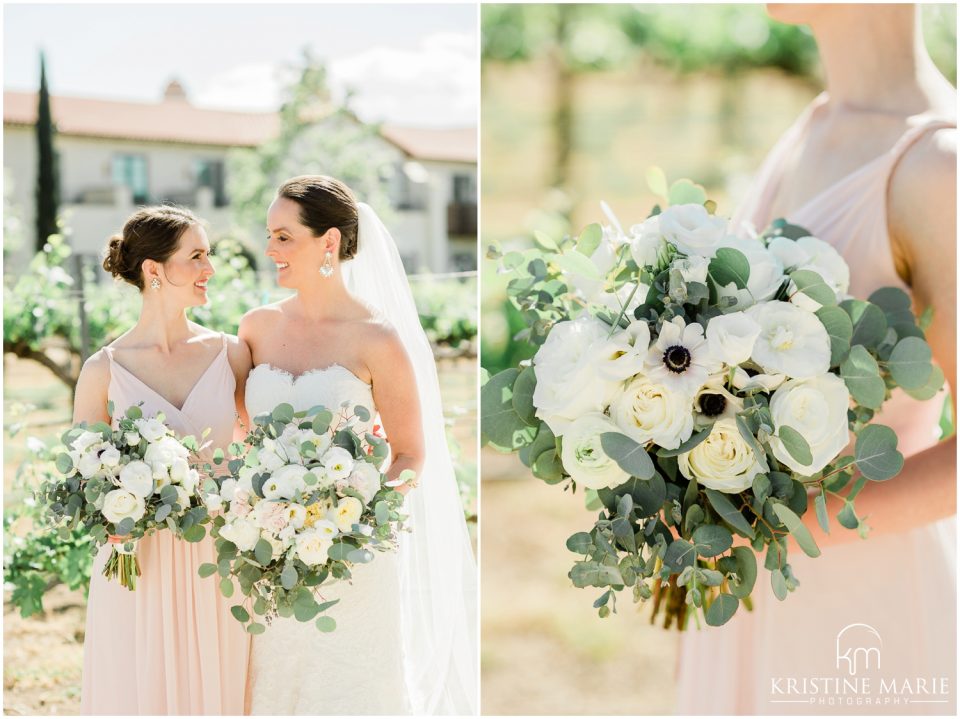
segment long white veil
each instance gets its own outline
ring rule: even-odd
[[[372,207],[359,202],[358,252],[354,259],[341,265],[348,292],[379,311],[398,333],[415,369],[422,417],[425,459],[418,486],[408,494],[406,504],[413,532],[403,534],[400,551],[401,571],[401,609],[406,679],[414,714],[476,714],[478,710],[477,681],[477,574],[458,489],[446,439],[436,365],[428,339],[423,330],[396,244]]]

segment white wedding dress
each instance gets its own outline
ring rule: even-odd
[[[411,714],[404,672],[400,601],[400,561],[396,553],[377,552],[372,563],[353,566],[351,580],[325,583],[319,589],[324,600],[341,599],[327,613],[337,621],[336,631],[322,634],[310,623],[302,623],[293,618],[274,620],[265,633],[253,638],[250,668],[250,712],[255,715],[344,715]],[[297,412],[319,405],[335,411],[344,403],[369,409],[371,421],[355,425],[358,432],[372,431],[376,416],[371,387],[341,365],[311,370],[297,377],[264,363],[252,369],[246,384],[246,406],[251,417],[272,410],[281,403],[289,403]]]

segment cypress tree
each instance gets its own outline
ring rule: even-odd
[[[59,180],[57,162],[54,147],[54,135],[55,131],[51,113],[50,100],[46,77],[44,54],[40,53],[40,77],[39,100],[36,126],[38,149],[38,166],[36,196],[36,243],[37,251],[41,251],[49,235],[58,232],[57,221],[59,198]]]

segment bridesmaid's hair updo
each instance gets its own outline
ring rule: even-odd
[[[142,291],[144,287],[142,264],[147,258],[162,264],[175,253],[179,246],[181,236],[189,227],[200,224],[198,218],[187,209],[168,205],[141,208],[127,220],[121,233],[110,237],[102,267],[116,278],[120,278]]]
[[[278,190],[277,196],[295,201],[300,207],[300,222],[310,230],[317,237],[321,236],[334,226],[341,234],[339,257],[343,261],[353,258],[357,252],[358,222],[358,208],[356,199],[348,186],[339,180],[328,176],[318,175],[307,175],[293,178],[284,182]]]

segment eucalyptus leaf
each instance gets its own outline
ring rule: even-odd
[[[485,438],[497,446],[508,450],[515,449],[530,443],[535,435],[535,428],[525,422],[517,413],[513,403],[513,388],[520,371],[515,368],[510,368],[492,377],[481,389],[481,431]]]
[[[647,169],[645,175],[648,186],[653,194],[663,199],[667,199],[669,191],[665,174],[663,170],[657,166],[652,166]]]
[[[745,255],[737,249],[725,247],[717,250],[715,256],[709,262],[709,274],[719,286],[725,286],[732,283],[739,289],[746,289],[750,274],[750,265]]]
[[[623,584],[623,580],[618,568],[595,561],[580,561],[575,563],[569,575],[575,586],[581,588],[589,586],[600,587]]]
[[[757,563],[756,556],[751,548],[742,546],[732,548],[732,556],[737,565],[737,578],[731,581],[731,592],[736,596],[742,599],[749,597],[755,585],[757,574]]]
[[[875,481],[884,481],[897,475],[903,467],[904,457],[897,449],[897,437],[895,432],[890,428],[883,425],[869,424],[860,431],[855,444],[855,461],[860,472],[868,479]]]
[[[732,546],[733,538],[729,530],[719,525],[702,525],[693,532],[692,539],[698,554],[704,557],[712,557],[723,553]]]
[[[293,420],[294,410],[290,404],[286,403],[283,403],[274,408],[271,414],[273,420],[277,422],[288,423]]]
[[[672,572],[677,573],[681,572],[684,568],[693,566],[697,555],[696,547],[691,543],[681,538],[677,538],[669,545],[663,558],[663,562]]]
[[[248,611],[241,605],[233,605],[231,608],[231,613],[237,620],[241,622],[245,622],[249,621],[250,617]]]
[[[739,607],[739,600],[736,596],[726,593],[721,593],[715,598],[706,611],[706,623],[711,626],[721,626],[731,619]]]
[[[586,532],[578,532],[567,539],[566,543],[566,547],[572,552],[583,555],[589,554],[595,548],[590,534]]]
[[[336,628],[336,622],[334,618],[327,616],[321,616],[316,619],[315,625],[318,630],[325,633],[333,632]]]
[[[829,534],[829,519],[826,506],[826,494],[821,490],[821,492],[815,496],[814,506],[818,522],[821,528],[825,533]]]
[[[535,414],[536,409],[533,403],[533,396],[536,386],[536,378],[533,366],[522,369],[513,386],[512,404],[515,411],[522,421],[529,425],[534,425],[538,422]]]
[[[602,280],[601,275],[595,264],[581,253],[575,250],[553,256],[553,261],[565,272],[582,276],[588,279],[595,280]]]
[[[933,365],[932,370],[926,382],[919,387],[907,389],[903,389],[907,394],[915,399],[923,401],[931,399],[942,389],[945,381],[944,373],[938,366]]]
[[[778,503],[773,503],[773,510],[779,519],[793,536],[804,553],[811,557],[815,557],[820,556],[821,552],[808,528],[803,523],[801,519],[790,509],[786,506]]]
[[[690,451],[708,438],[712,430],[713,424],[699,431],[694,433],[684,442],[674,449],[668,449],[660,448],[657,452],[657,457],[671,457],[686,453]]]
[[[641,479],[651,479],[655,473],[655,469],[652,461],[644,446],[626,435],[614,432],[605,432],[600,435],[601,445],[607,456],[616,461],[620,468],[632,476]]]
[[[847,357],[840,365],[840,374],[852,396],[860,405],[873,409],[880,409],[885,397],[885,385],[879,374],[879,368],[875,360],[863,345],[857,344],[852,347]]]
[[[853,326],[849,315],[839,307],[833,306],[826,306],[820,308],[816,313],[827,332],[830,339],[831,358],[830,367],[838,366],[846,356],[850,349],[853,332]]]
[[[725,494],[713,489],[706,489],[705,493],[709,502],[713,508],[720,516],[726,522],[744,536],[752,539],[754,536],[754,531],[750,524]]]
[[[788,593],[788,589],[784,575],[780,569],[774,569],[771,573],[771,584],[774,594],[778,600],[783,601],[786,597]]]
[[[824,280],[820,274],[811,270],[800,269],[790,273],[790,278],[797,290],[822,306],[832,306],[837,304],[836,292]]]
[[[807,466],[812,464],[813,458],[809,445],[802,435],[794,429],[788,425],[781,425],[778,429],[778,437],[785,448],[794,460],[803,465]]]
[[[266,566],[271,562],[273,550],[271,544],[265,539],[261,538],[257,542],[254,549],[254,555],[256,559],[261,565]]]
[[[898,385],[906,389],[922,388],[928,380],[933,369],[931,362],[931,350],[928,344],[922,339],[915,337],[906,337],[897,343],[886,362],[887,368]]]
[[[584,228],[577,241],[576,248],[578,252],[587,257],[591,257],[600,245],[602,238],[602,227],[597,223],[593,223]]]
[[[851,338],[851,345],[862,345],[868,349],[875,348],[884,338],[887,328],[887,321],[882,310],[873,304],[859,300],[852,299],[841,302],[840,306],[851,317],[853,328],[853,334]]]
[[[198,574],[201,578],[205,578],[211,576],[217,572],[218,568],[216,564],[210,563],[202,563],[198,568]]]
[[[688,179],[680,179],[671,184],[667,196],[668,203],[672,206],[686,204],[694,204],[703,205],[707,200],[707,195],[705,189],[700,185],[694,183]]]

